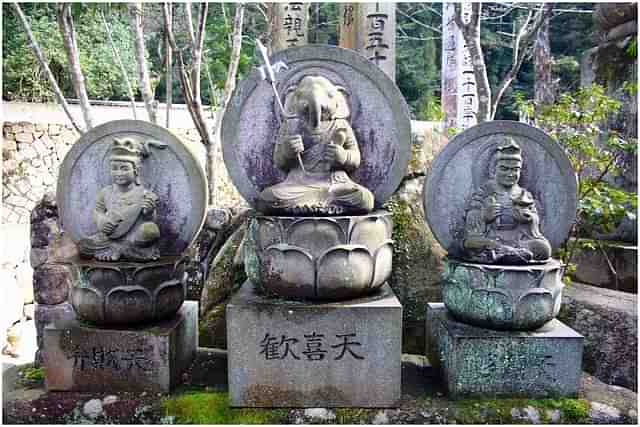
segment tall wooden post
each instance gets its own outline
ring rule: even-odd
[[[271,36],[270,53],[274,53],[280,50],[290,47],[299,46],[307,44],[308,36],[309,3],[295,2],[290,2],[286,3],[270,3]]]
[[[443,6],[443,16],[442,85],[441,105],[445,115],[445,128],[465,129],[477,124],[478,103],[475,78],[470,54],[467,48],[462,34],[455,22],[455,4],[446,2]],[[466,2],[462,4],[463,22],[468,22],[471,11],[471,3]]]
[[[345,3],[340,6],[340,47],[355,49],[373,62],[388,75],[395,82],[395,55],[396,7],[395,3],[377,2],[375,3]]]

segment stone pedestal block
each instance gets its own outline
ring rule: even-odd
[[[181,375],[195,357],[197,346],[197,322],[198,308],[196,302],[185,302],[179,311],[173,318],[145,326],[114,329],[100,328],[86,325],[75,319],[65,322],[57,322],[45,328],[44,335],[46,386],[49,391],[90,391],[94,392],[133,391],[168,392],[180,381]]]
[[[426,354],[445,384],[451,398],[500,396],[531,397],[576,396],[580,382],[584,337],[556,319],[533,331],[499,331],[481,328],[458,322],[447,311],[443,303],[429,303],[427,310],[427,341]]]
[[[373,296],[348,301],[329,303],[305,303],[269,298],[256,294],[253,283],[247,281],[226,307],[229,390],[231,406],[266,407],[393,407],[398,405],[401,393],[401,363],[402,307],[387,283]]]

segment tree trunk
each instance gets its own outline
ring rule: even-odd
[[[85,131],[76,121],[72,114],[66,101],[55,79],[41,50],[34,37],[29,24],[18,3],[12,3],[14,8],[14,12],[21,22],[29,40],[30,46],[40,65],[48,79],[57,100],[65,112],[70,121],[76,130],[82,135]]]
[[[70,10],[70,3],[61,3],[56,5],[56,12],[58,25],[63,37],[63,42],[70,68],[71,78],[75,93],[78,98],[87,130],[92,129],[94,120],[86,90],[84,78],[81,68],[73,21]]]
[[[103,13],[100,12],[101,17],[105,28],[112,51],[114,58],[120,69],[127,88],[127,93],[129,97],[133,114],[134,119],[137,120],[137,113],[134,93],[128,75],[127,71],[122,61],[116,46],[112,37],[111,31]]]
[[[534,90],[534,103],[537,108],[543,105],[549,105],[553,103],[555,98],[555,91],[552,70],[553,59],[551,55],[549,33],[549,22],[547,19],[538,30],[534,50],[535,75]]]
[[[168,10],[168,28],[165,29],[165,56],[166,76],[166,80],[165,84],[166,88],[166,128],[170,128],[170,123],[172,104],[173,69],[173,50],[170,42],[168,32],[173,32],[173,6],[169,3]]]
[[[139,89],[145,105],[150,121],[157,124],[156,107],[154,97],[151,86],[148,68],[146,61],[142,17],[142,3],[128,3],[131,29],[134,35],[135,43],[135,53],[137,74],[138,74]]]

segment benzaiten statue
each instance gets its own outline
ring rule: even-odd
[[[540,220],[534,199],[531,193],[518,185],[523,161],[520,148],[512,138],[505,136],[495,149],[495,170],[494,177],[483,184],[466,202],[463,249],[470,260],[484,263],[501,264],[522,264],[547,261],[551,255],[551,246],[548,240],[541,234],[539,226]]]
[[[343,88],[335,85],[324,76],[304,76],[287,100],[288,108],[293,109],[302,123],[300,133],[290,133],[287,117],[283,118],[273,153],[273,159],[276,166],[287,173],[286,179],[282,182],[264,189],[258,197],[259,210],[274,214],[331,214],[360,214],[370,212],[374,206],[374,196],[367,188],[354,182],[348,174],[359,167],[361,159],[357,141],[349,121],[349,110]]]
[[[149,147],[166,148],[165,144],[155,141],[142,142],[130,137],[120,139],[114,138],[111,148],[109,161],[112,184],[103,188],[98,192],[93,216],[98,232],[78,242],[80,256],[91,257],[103,261],[129,260],[134,261],[149,261],[158,259],[160,255],[157,243],[160,236],[159,228],[156,222],[158,196],[141,185],[140,176],[143,159],[149,155]]]

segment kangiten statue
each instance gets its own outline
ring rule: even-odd
[[[551,255],[551,247],[549,242],[541,233],[539,228],[540,220],[534,199],[531,193],[518,185],[520,178],[522,163],[521,149],[512,138],[506,137],[497,146],[495,154],[495,172],[493,178],[484,183],[466,202],[463,248],[468,258],[476,262],[503,264],[524,264],[532,262],[542,262],[548,260]]]
[[[141,185],[140,176],[143,159],[148,156],[150,146],[165,148],[165,144],[155,141],[141,142],[133,138],[128,137],[121,139],[113,139],[109,161],[112,184],[101,189],[98,193],[95,207],[93,211],[93,219],[98,228],[98,232],[77,242],[82,257],[92,257],[102,261],[116,261],[120,260],[143,261],[157,260],[160,256],[157,244],[160,234],[159,228],[156,222],[158,196]]]
[[[353,181],[349,175],[360,166],[360,153],[357,141],[349,122],[350,113],[344,90],[324,77],[318,76],[306,76],[298,84],[287,99],[288,108],[293,109],[303,125],[294,134],[290,133],[288,119],[283,118],[273,153],[273,159],[278,168],[286,172],[287,176],[284,181],[263,190],[258,197],[258,207],[261,211],[273,214],[358,214],[370,212],[374,206],[374,197],[371,191]]]

